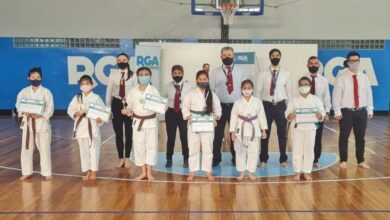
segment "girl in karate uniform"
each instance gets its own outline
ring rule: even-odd
[[[24,180],[30,178],[33,173],[33,153],[36,145],[39,151],[40,157],[41,175],[45,177],[46,181],[52,179],[51,152],[50,146],[51,144],[51,129],[49,119],[53,115],[54,107],[53,98],[51,92],[45,87],[41,86],[42,72],[40,68],[36,67],[29,70],[28,76],[31,86],[22,89],[17,96],[16,108],[18,109],[19,117],[22,117],[21,130],[22,128],[22,139],[21,160],[22,176],[19,180]],[[20,99],[35,99],[44,101],[44,108],[42,114],[33,114],[20,112],[19,109]]]
[[[82,172],[87,174],[83,177],[83,181],[88,182],[95,182],[99,165],[99,160],[101,140],[100,127],[103,123],[102,119],[98,118],[97,120],[86,118],[86,114],[89,104],[92,103],[100,106],[104,106],[102,99],[96,94],[92,92],[93,81],[89,75],[84,75],[80,78],[79,83],[81,92],[75,96],[69,104],[67,112],[70,117],[75,120],[73,133],[73,137],[76,138],[79,144]]]
[[[253,82],[250,80],[244,80],[241,85],[242,98],[234,103],[232,110],[230,122],[230,128],[231,138],[234,143],[234,147],[236,152],[236,167],[240,174],[237,180],[242,181],[245,174],[245,170],[249,170],[249,177],[251,181],[257,180],[254,175],[256,168],[259,155],[260,137],[264,140],[267,136],[266,131],[268,129],[267,122],[262,102],[259,98],[253,96]]]
[[[296,110],[304,108],[316,109],[317,113],[315,115],[318,121],[322,121],[326,114],[323,103],[321,101],[318,97],[310,93],[311,84],[311,80],[307,77],[302,77],[299,81],[299,90],[300,94],[289,101],[285,114],[286,118],[291,122],[292,157],[292,162],[294,170],[296,173],[294,179],[298,181],[300,180],[303,171],[303,176],[306,181],[312,181],[311,174],[314,157],[314,148],[316,132],[317,127],[316,123],[296,123]]]
[[[195,171],[201,169],[206,172],[209,181],[214,181],[215,179],[212,174],[213,144],[214,136],[214,132],[208,132],[196,133],[192,131],[191,121],[193,116],[199,116],[212,115],[214,118],[214,127],[221,116],[221,108],[220,101],[217,95],[209,89],[209,78],[206,71],[202,70],[196,74],[197,88],[189,92],[184,99],[182,111],[184,120],[188,120],[188,129],[189,157],[189,166],[190,172],[187,181],[194,181]],[[200,168],[200,150],[202,147],[202,164]]]
[[[159,91],[150,84],[152,72],[148,67],[140,67],[136,73],[138,78],[139,84],[131,89],[127,97],[127,108],[122,110],[122,114],[133,117],[133,137],[135,160],[135,165],[142,167],[141,174],[134,180],[141,180],[145,178],[149,180],[153,180],[155,179],[152,173],[152,166],[157,165],[158,141],[158,127],[156,115],[156,112],[144,109],[145,98],[146,94],[157,96],[160,96]]]

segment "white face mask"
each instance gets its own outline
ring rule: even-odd
[[[311,88],[309,87],[311,86],[301,86],[299,87],[299,91],[301,94],[305,94],[309,93]]]
[[[253,91],[253,89],[248,89],[250,90],[242,90],[242,94],[247,97],[252,95]]]
[[[80,86],[80,90],[85,93],[90,92],[92,89],[92,85],[86,84]]]
[[[349,63],[348,66],[351,71],[358,71],[359,67],[359,62],[352,62],[354,63]]]

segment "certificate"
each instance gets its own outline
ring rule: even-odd
[[[295,112],[296,113],[296,117],[295,122],[297,124],[311,123],[315,123],[319,122],[318,118],[316,116],[317,111],[318,113],[318,109],[316,108],[297,108]]]
[[[24,113],[41,114],[42,114],[43,111],[45,106],[45,102],[43,100],[29,99],[21,98],[19,104],[18,111]]]
[[[192,116],[192,123],[191,121],[192,127],[192,131],[195,132],[214,132],[214,116]]]
[[[102,119],[104,122],[108,122],[111,112],[111,108],[104,106],[100,106],[96,104],[92,103],[89,103],[87,110],[86,117],[90,119],[94,119],[96,120],[98,118]]]
[[[145,96],[144,109],[156,112],[162,114],[164,114],[168,101],[168,99],[163,97],[151,95],[152,94],[146,94]]]

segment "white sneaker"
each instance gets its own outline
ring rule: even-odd
[[[284,162],[279,165],[284,168],[288,168],[288,163],[286,162]]]
[[[341,169],[347,169],[348,167],[347,162],[341,162],[339,166]]]
[[[362,162],[358,164],[358,166],[364,169],[369,169],[370,168],[368,164],[364,162]]]
[[[263,168],[267,166],[267,163],[263,162],[260,162],[258,165],[258,167]]]
[[[316,169],[320,169],[321,167],[320,163],[316,162],[318,163],[314,163],[313,165]]]

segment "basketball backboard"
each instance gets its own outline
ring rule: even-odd
[[[220,9],[218,7],[219,3],[228,1],[235,2],[239,5],[239,7],[235,13],[235,15],[242,16],[242,15],[251,16],[256,16],[263,15],[264,11],[264,0],[191,0],[191,10],[192,14],[197,15],[221,15]]]

